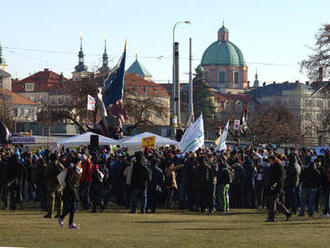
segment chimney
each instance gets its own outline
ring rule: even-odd
[[[321,67],[319,67],[318,74],[318,81],[321,82],[323,81],[323,68]]]

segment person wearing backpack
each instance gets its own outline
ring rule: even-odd
[[[142,202],[141,211],[142,214],[145,214],[146,210],[147,202],[147,189],[148,183],[151,179],[151,172],[149,168],[147,167],[146,162],[143,156],[143,152],[139,151],[135,153],[135,157],[136,161],[134,162],[133,167],[131,181],[131,209],[130,213],[137,213],[137,204],[138,196],[140,195],[142,196],[141,201]]]

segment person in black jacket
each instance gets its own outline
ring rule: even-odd
[[[65,186],[63,192],[63,199],[64,205],[63,212],[61,216],[57,218],[59,226],[63,227],[65,215],[70,214],[69,219],[69,224],[68,228],[71,229],[79,229],[79,227],[73,222],[74,220],[74,214],[76,210],[77,206],[78,198],[78,193],[77,191],[78,187],[79,175],[81,174],[82,170],[80,164],[81,166],[81,161],[78,157],[74,157],[70,166],[67,170],[67,173],[65,179]]]
[[[152,213],[156,213],[157,202],[159,193],[162,192],[162,187],[165,181],[165,177],[163,171],[157,166],[160,164],[160,160],[154,157],[153,157],[150,162],[151,162],[152,172],[152,178],[150,182],[149,183],[147,192],[147,209],[150,209]]]
[[[141,212],[144,214],[146,210],[147,200],[147,187],[148,183],[151,179],[151,172],[149,168],[147,167],[146,162],[141,151],[137,152],[135,152],[135,157],[136,161],[134,162],[133,167],[131,182],[131,209],[130,213],[137,213],[137,199],[139,194],[143,195],[142,196],[142,201]]]
[[[287,206],[291,207],[294,214],[296,213],[298,204],[298,194],[299,190],[298,188],[299,184],[299,180],[301,172],[301,168],[298,162],[297,156],[295,154],[291,153],[288,157],[288,163],[286,167],[285,166],[286,171],[285,186],[286,198],[286,202]]]
[[[285,175],[285,171],[281,164],[281,161],[273,155],[272,154],[269,158],[269,159],[270,166],[269,175],[265,183],[266,191],[267,191],[268,203],[268,217],[267,222],[274,222],[276,207],[278,206],[281,212],[282,212],[287,216],[286,220],[288,221],[292,215],[287,209],[283,203],[279,200],[280,194],[282,194],[284,183]]]
[[[320,175],[320,171],[315,167],[322,162],[318,159],[316,159],[314,163],[310,164],[310,166],[303,170],[301,174],[302,187],[301,196],[301,208],[299,216],[304,216],[305,207],[308,199],[308,213],[309,217],[313,217],[313,216],[315,201],[316,188],[318,187],[321,178]]]

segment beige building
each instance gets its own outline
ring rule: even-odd
[[[6,115],[9,111],[9,115],[13,121],[18,121],[33,122],[37,120],[37,103],[34,102],[24,97],[14,93],[6,89],[0,88],[0,105],[1,115]]]
[[[325,82],[317,86],[311,86],[307,84],[303,84],[298,82],[293,83],[285,82],[280,84],[275,84],[275,83],[256,88],[248,92],[248,94],[258,100],[261,105],[278,106],[282,105],[286,106],[295,113],[299,121],[299,127],[304,137],[305,144],[308,146],[313,146],[330,145],[330,139],[329,132],[324,132],[324,118],[329,115],[330,108],[329,91],[329,82]]]

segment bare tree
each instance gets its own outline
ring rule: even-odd
[[[301,143],[302,135],[300,131],[298,118],[291,110],[283,106],[277,107],[264,107],[250,115],[248,124],[249,128],[247,134],[251,141],[256,143],[275,144],[297,144]]]
[[[301,71],[306,71],[309,78],[314,81],[322,81],[330,76],[330,24],[324,24],[319,30],[315,36],[316,40],[315,47],[311,49],[313,50],[313,54],[308,56],[308,58],[304,60],[300,63]]]
[[[169,107],[159,102],[156,97],[148,95],[139,95],[132,89],[125,89],[124,98],[124,107],[127,113],[129,119],[130,125],[127,125],[127,129],[129,133],[135,128],[146,128],[154,125],[157,118],[153,118],[157,115],[159,119],[163,120],[165,125],[167,125],[166,120],[168,119],[169,111]]]

